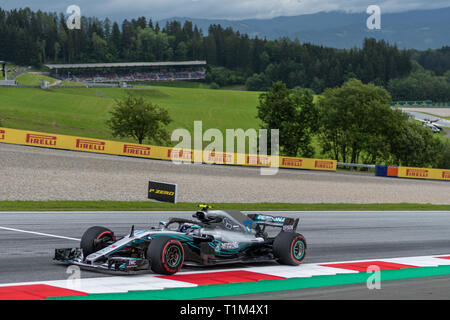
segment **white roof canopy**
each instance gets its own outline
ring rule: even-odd
[[[110,68],[133,67],[161,67],[184,66],[194,66],[207,65],[206,61],[181,61],[177,62],[140,62],[118,63],[101,63],[79,64],[45,64],[50,69],[77,69],[100,68]]]

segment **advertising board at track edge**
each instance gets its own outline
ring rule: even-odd
[[[143,158],[162,160],[169,160],[181,162],[193,162],[195,158],[194,156],[197,150],[137,144],[132,143],[90,138],[38,132],[6,128],[0,128],[0,142],[12,144],[78,151]],[[272,165],[276,167],[294,169],[302,169],[328,171],[336,171],[337,165],[337,161],[333,160],[263,155],[249,154],[240,154],[223,152],[207,151],[198,151],[202,153],[201,158],[203,163],[211,164],[238,165],[258,167],[269,167]]]

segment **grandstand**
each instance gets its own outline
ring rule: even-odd
[[[142,62],[120,63],[104,63],[82,64],[49,64],[45,65],[50,69],[50,75],[61,80],[88,83],[110,83],[133,82],[168,81],[193,80],[204,80],[206,75],[206,61],[184,61],[180,62]]]

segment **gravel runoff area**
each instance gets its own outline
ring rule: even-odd
[[[281,169],[275,176],[261,176],[259,168],[234,167],[221,165],[189,164],[176,165],[168,161],[152,160],[32,147],[12,145],[0,143],[0,200],[98,200],[143,201],[147,200],[147,190],[148,180],[164,181],[178,184],[179,190],[178,202],[279,202],[302,203],[398,203],[402,202],[417,203],[450,204],[450,183],[442,181],[428,181],[377,177],[368,174],[341,172],[324,172],[304,170],[291,170]]]

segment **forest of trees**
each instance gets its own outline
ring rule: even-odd
[[[424,99],[441,102],[445,102],[450,101],[450,69],[441,76],[437,76],[432,70],[426,70],[420,65],[417,62],[413,61],[413,70],[409,75],[401,78],[390,80],[387,87],[394,101],[416,100],[424,100]]]
[[[237,84],[245,84],[249,90],[267,90],[275,81],[283,81],[288,88],[300,87],[309,88],[320,94],[324,89],[340,86],[349,79],[354,78],[360,79],[364,84],[369,82],[387,87],[392,79],[405,78],[411,74],[413,58],[439,75],[443,75],[449,67],[450,55],[450,47],[423,52],[411,50],[400,50],[394,45],[389,44],[382,40],[366,39],[361,48],[343,49],[328,48],[285,38],[270,40],[250,37],[228,28],[223,28],[219,25],[211,25],[208,30],[201,30],[188,21],[182,25],[176,21],[171,21],[162,26],[145,17],[130,20],[124,20],[121,24],[105,19],[81,17],[81,30],[69,30],[65,24],[65,15],[25,9],[7,11],[0,9],[0,60],[4,60],[20,65],[33,65],[37,66],[47,63],[82,63],[105,62],[156,61],[206,60],[209,67],[207,81],[222,86]]]
[[[434,72],[438,76],[442,76],[446,72],[450,70],[450,46],[446,46],[442,48],[435,50],[429,50],[421,52],[414,51],[412,54],[413,58],[418,61],[419,64],[426,69]]]
[[[433,134],[430,130],[417,122],[409,119],[407,114],[391,107],[391,96],[385,88],[371,84],[363,84],[360,80],[350,79],[339,87],[326,89],[315,103],[311,90],[298,88],[288,89],[283,82],[275,82],[268,91],[261,94],[258,109],[258,118],[262,121],[262,129],[279,128],[280,154],[290,156],[314,157],[313,140],[317,141],[320,148],[320,154],[344,163],[376,163],[380,164],[450,169],[450,141]]]

